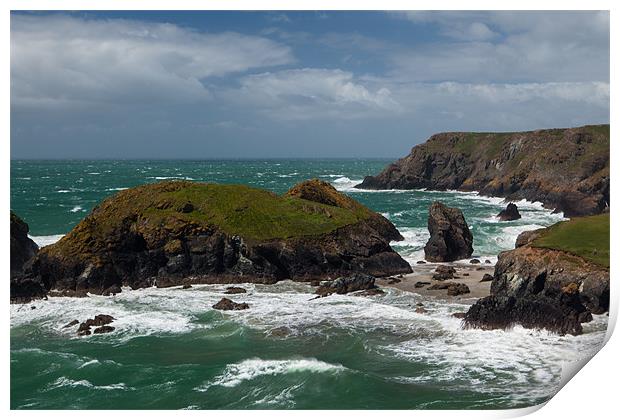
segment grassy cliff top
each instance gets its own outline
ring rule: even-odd
[[[148,184],[122,191],[105,200],[67,236],[60,243],[80,242],[84,243],[94,240],[102,243],[106,237],[115,236],[124,229],[133,229],[154,237],[174,236],[216,228],[230,235],[238,235],[246,239],[260,240],[277,239],[324,234],[367,218],[373,215],[372,211],[337,191],[329,184],[318,181],[307,181],[293,188],[291,193],[280,196],[268,191],[241,185],[210,184],[185,181],[168,181],[154,184]],[[309,183],[313,191],[321,197],[331,197],[332,201],[327,204],[310,196],[303,198],[296,195],[294,189]]]
[[[553,144],[557,142],[561,142],[568,133],[576,133],[588,136],[589,140],[584,145],[593,152],[608,151],[610,135],[610,124],[603,125],[590,125],[567,129],[545,129],[533,131],[515,132],[448,132],[436,134],[430,138],[428,142],[421,144],[431,152],[440,152],[453,151],[465,154],[490,158],[496,157],[502,150],[506,143],[523,138],[537,138],[543,145],[546,143]]]
[[[608,268],[610,264],[610,256],[609,252],[610,244],[610,233],[609,214],[602,214],[593,216],[574,218],[568,221],[558,223],[544,230],[541,236],[531,243],[533,247],[546,248],[564,251],[581,257],[594,263]]]

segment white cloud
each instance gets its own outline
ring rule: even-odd
[[[399,106],[392,96],[392,92],[388,88],[379,86],[371,87],[355,79],[352,73],[336,69],[320,69],[306,68],[258,74],[247,76],[241,79],[241,86],[239,90],[229,91],[226,96],[239,98],[244,104],[253,106],[279,119],[305,119],[330,117],[347,118],[358,118],[371,115],[380,116],[387,112],[398,112]]]
[[[491,105],[500,103],[509,104],[516,104],[535,100],[576,102],[601,107],[609,106],[610,94],[610,84],[601,82],[528,83],[516,84],[461,84],[450,82],[445,82],[437,85],[438,92],[454,96],[465,96],[479,99]]]
[[[609,81],[609,12],[493,12],[412,12],[398,14],[416,23],[436,25],[437,31],[449,39],[436,40],[432,43],[406,47],[392,56],[394,66],[393,75],[404,80],[425,81],[451,81],[475,83],[490,82],[572,82]]]
[[[121,20],[90,20],[64,16],[30,16],[14,15],[11,19],[11,72],[12,104],[48,106],[88,103],[150,103],[154,101],[185,102],[204,99],[208,94],[202,83],[205,78],[290,63],[294,60],[288,47],[262,37],[242,35],[234,32],[212,33],[201,33],[170,24],[150,23]]]

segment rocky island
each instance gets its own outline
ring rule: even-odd
[[[144,185],[122,191],[104,201],[57,243],[43,248],[26,264],[23,273],[11,279],[11,301],[23,301],[44,296],[52,290],[65,295],[106,294],[119,293],[121,285],[136,288],[155,286],[164,287],[192,283],[273,283],[283,279],[302,281],[326,279],[359,272],[376,276],[384,276],[411,272],[410,266],[389,245],[403,238],[391,222],[335,189],[327,182],[312,180],[298,184],[281,196],[267,191],[239,185],[208,184],[185,181],[170,181]]]
[[[608,208],[610,202],[609,183],[609,161],[610,125],[590,125],[571,129],[553,129],[508,133],[489,133],[455,132],[435,134],[424,143],[413,147],[409,155],[391,164],[376,176],[368,176],[355,188],[368,189],[416,189],[477,191],[484,195],[505,197],[509,200],[525,199],[542,202],[545,206],[563,212],[566,217],[598,214]]]

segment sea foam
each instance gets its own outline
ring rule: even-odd
[[[204,392],[213,386],[234,387],[245,381],[249,381],[261,376],[270,376],[302,372],[313,372],[317,373],[326,372],[337,372],[345,369],[341,364],[331,364],[312,358],[307,359],[269,360],[264,360],[257,358],[252,359],[247,359],[237,363],[227,365],[223,373],[206,384],[196,388],[196,390]]]

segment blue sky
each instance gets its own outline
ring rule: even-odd
[[[609,14],[605,12],[159,12],[89,12],[11,13],[11,154],[13,158],[212,158],[321,157],[398,157],[434,133],[444,131],[511,131],[609,122]]]

